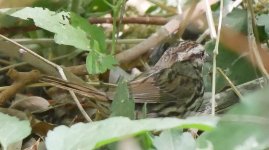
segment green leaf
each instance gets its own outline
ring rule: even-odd
[[[85,19],[73,13],[71,13],[70,17],[72,26],[79,28],[86,32],[89,37],[90,38],[98,42],[99,46],[100,46],[100,50],[97,50],[102,52],[104,53],[108,53],[107,52],[105,40],[105,36],[104,32],[102,28],[95,25],[93,25],[89,24],[88,20]]]
[[[1,113],[0,114],[0,140],[2,147],[3,145],[4,150],[6,150],[8,146],[9,145],[13,143],[17,142],[24,139],[26,137],[31,133],[30,123],[27,120],[21,121],[17,118],[16,117],[12,117],[8,115]]]
[[[140,120],[131,120],[125,117],[115,117],[109,118],[105,120],[89,123],[78,123],[70,127],[62,126],[55,127],[53,131],[49,131],[46,139],[45,140],[46,146],[48,150],[71,150],[76,149],[85,150],[97,148],[105,145],[119,140],[125,137],[133,136],[144,133],[148,131],[158,131],[178,127],[192,128],[197,127],[202,130],[212,130],[218,119],[214,117],[207,117],[194,117],[185,119],[169,118],[151,118]]]
[[[110,69],[114,67],[117,63],[117,62],[114,57],[115,56],[109,55],[107,55],[95,52],[96,51],[91,51],[88,55],[86,61],[86,65],[87,71],[91,74],[96,74],[105,72],[108,69]]]
[[[206,133],[199,137],[198,142],[201,147],[212,147],[218,150],[225,150],[240,149],[244,150],[249,149],[253,150],[262,149],[269,149],[269,129],[268,131],[269,123],[269,100],[268,102],[269,93],[268,92],[269,88],[267,87],[246,97],[244,97],[240,104],[235,106],[226,114],[221,119],[218,124],[216,128],[211,132]]]
[[[256,17],[257,23],[258,26],[260,39],[265,40],[267,40],[269,36],[269,14],[263,14],[261,15]]]
[[[217,67],[220,67],[234,84],[236,85],[244,83],[257,78],[258,72],[257,74],[257,70],[242,54],[241,56],[229,49],[224,46],[225,45],[220,44],[219,49],[219,53],[217,57]],[[219,91],[223,90],[226,86],[229,86],[226,80],[219,74],[217,74],[217,90]],[[211,55],[214,48],[215,43],[212,41],[206,43],[205,48]],[[211,83],[211,78],[209,78],[209,79]]]
[[[160,136],[158,136],[154,137],[153,141],[154,145],[157,150],[195,150],[196,148],[196,143],[194,139],[190,133],[186,132],[182,133],[180,130],[176,129],[169,129],[171,130],[166,130],[161,133]]]
[[[91,25],[84,19],[74,14],[70,14],[66,12],[62,12],[56,13],[47,9],[39,8],[38,7],[34,8],[27,7],[19,10],[11,9],[1,9],[0,12],[8,14],[12,16],[27,20],[28,19],[33,19],[35,25],[51,32],[55,33],[54,39],[56,43],[60,44],[69,45],[73,46],[79,49],[91,51],[86,60],[87,65],[87,69],[90,74],[96,74],[105,72],[107,69],[111,69],[117,63],[114,57],[110,55],[105,55],[100,52],[106,52],[105,35],[101,28],[100,28],[95,25]],[[70,19],[72,24],[69,23]]]
[[[39,7],[48,8],[49,10],[56,11],[60,9],[58,8],[67,8],[69,4],[68,2],[67,4],[65,0],[57,0],[59,1],[51,0],[47,0],[45,1],[34,1],[34,3],[30,6],[35,7]]]
[[[240,9],[233,9],[233,11],[227,15],[227,16],[223,18],[223,24],[239,32],[242,32],[247,33],[247,14],[246,10]]]
[[[19,10],[11,9],[1,9],[0,12],[8,14],[14,17],[17,17],[25,20],[29,19],[33,19],[35,25],[48,31],[55,33],[54,39],[56,43],[61,44],[70,45],[83,50],[90,50],[90,39],[88,39],[86,34],[82,29],[76,28],[72,26],[69,24],[69,20],[70,16],[68,12],[61,12],[57,13],[49,10],[37,7],[33,8],[27,7]]]
[[[127,82],[123,81],[123,78],[120,78],[120,80],[116,89],[116,93],[113,100],[111,108],[111,116],[120,116],[129,117],[130,119],[134,119],[135,105],[133,98],[130,96],[128,88]]]
[[[265,26],[265,30],[268,35],[269,35],[269,14],[263,14],[259,16],[257,16],[257,24],[261,26]]]
[[[158,8],[159,10],[159,7],[155,5],[152,6],[151,6],[146,10],[145,14],[150,14],[157,10]]]
[[[8,16],[4,14],[0,14],[0,23],[1,21],[0,27],[2,28],[13,27],[17,25],[18,23],[16,18]]]
[[[109,7],[107,4],[103,1],[105,0],[92,0],[89,5],[88,7],[89,11],[93,12],[97,12],[101,13],[99,12],[111,11],[110,5]],[[113,0],[106,0],[110,2],[111,1]]]
[[[61,31],[55,34],[54,39],[56,43],[61,44],[73,46],[79,49],[85,50],[89,51],[90,49],[90,42],[88,38],[87,40],[86,34],[83,30],[74,28],[74,27],[67,25],[69,26],[63,26],[57,31]]]
[[[136,137],[139,142],[141,147],[146,150],[151,150],[153,148],[152,133],[148,132],[145,132],[145,133],[138,136],[136,136]]]
[[[147,108],[147,103],[144,103],[142,109],[142,118],[141,119],[147,118],[148,111]]]

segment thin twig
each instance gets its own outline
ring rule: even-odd
[[[200,35],[200,36],[196,41],[197,43],[201,43],[208,35],[208,34],[213,35],[215,34],[213,33],[215,29],[215,28],[213,28],[214,30],[213,30],[212,34],[210,28],[212,26],[214,26],[213,22],[212,24],[211,22],[211,26],[209,26],[209,28],[204,31],[202,35]],[[226,16],[226,14],[230,13],[233,9],[237,7],[242,1],[243,0],[236,0],[229,6],[231,7],[229,7],[227,12],[223,12],[223,15]],[[209,18],[211,18],[210,15]],[[211,11],[210,9],[209,12]],[[214,19],[209,19],[212,20]]]
[[[267,80],[269,79],[269,75],[267,71],[264,66],[262,59],[260,55],[256,41],[260,41],[257,39],[258,33],[255,34],[255,29],[257,29],[253,26],[255,26],[255,22],[253,17],[255,16],[250,3],[249,0],[247,0],[248,10],[247,12],[248,16],[248,41],[249,47],[252,52],[253,53],[258,66],[261,72],[263,73]]]
[[[22,44],[48,44],[55,43],[54,39],[50,38],[41,38],[37,39],[11,39],[14,40],[14,41],[19,43]],[[136,44],[141,42],[145,40],[146,39],[118,39],[117,44]],[[109,39],[105,41],[107,44],[111,44],[112,42],[113,41]]]
[[[5,65],[11,65],[12,63],[6,60],[2,59],[0,59],[0,63],[4,64]]]
[[[214,52],[213,54],[213,66],[212,75],[213,73],[212,78],[212,92],[211,107],[211,111],[212,115],[215,115],[216,99],[215,95],[216,93],[216,56],[217,56]]]
[[[199,37],[196,41],[198,43],[200,43],[210,34],[210,30],[208,29],[206,29]]]
[[[27,65],[29,63],[23,62],[19,63],[18,63],[7,66],[0,69],[0,72],[13,68],[15,68],[21,66]],[[64,55],[58,57],[52,58],[51,61],[55,61],[66,58],[67,57],[71,55],[72,53]]]
[[[22,49],[18,50],[22,53],[26,53],[25,52],[29,53],[39,59],[56,68],[61,76],[63,78],[61,79],[67,80],[67,79],[64,73],[62,68],[58,65],[42,57],[34,52],[28,48],[16,42],[11,39],[8,39],[10,38],[3,36],[1,33],[0,36],[1,37],[6,40],[20,47]],[[90,122],[92,121],[90,117],[87,114],[85,110],[84,110],[76,96],[72,90],[69,90],[69,92],[77,105],[83,116],[84,116],[86,120]]]
[[[211,9],[209,2],[209,0],[205,0],[206,8],[206,15],[209,28],[210,32],[210,35],[212,39],[215,39],[216,37],[216,32],[214,23],[213,18],[212,12]]]
[[[101,86],[103,85],[109,87],[117,87],[117,84],[108,83],[96,82],[87,82],[87,84],[94,86]],[[28,88],[43,87],[49,87],[54,86],[49,83],[45,83],[45,82],[43,83],[36,83],[25,86]],[[11,86],[3,86],[1,87],[0,88],[0,92],[4,90],[5,90]]]
[[[163,25],[167,23],[169,21],[168,18],[156,16],[157,17],[151,16],[138,16],[136,17],[123,17],[121,21],[122,24],[138,24],[155,25]],[[113,23],[113,18],[109,17],[110,18],[104,17],[106,18],[91,18],[93,17],[89,18],[89,22],[92,24],[101,24],[105,23],[109,24]],[[117,19],[117,24],[119,21],[119,19]]]
[[[192,1],[189,8],[187,10],[186,16],[184,16],[184,20],[181,22],[178,30],[177,37],[181,37],[185,30],[187,26],[188,24],[189,26],[190,20],[192,17],[194,11],[197,5],[197,1],[196,0],[192,0]]]
[[[216,109],[216,113],[222,113],[226,111],[232,106],[240,101],[238,96],[233,92],[235,91],[231,89],[227,89],[227,90],[221,92],[217,94],[216,95],[216,100],[217,104]],[[236,87],[242,95],[245,95],[257,90],[260,89],[260,83],[264,83],[264,78],[260,78],[236,86]],[[205,94],[203,98],[203,102],[201,106],[198,111],[199,112],[205,112],[209,114],[211,111],[211,98],[210,94]]]
[[[3,86],[1,87],[0,88],[0,92],[5,90],[11,86]]]
[[[214,90],[212,87],[212,95],[213,97],[214,95],[214,99],[212,96],[212,114],[213,116],[215,113],[215,107],[216,103],[215,99],[216,86],[215,88],[216,84],[216,58],[218,54],[219,47],[220,35],[222,23],[223,7],[223,2],[224,1],[220,0],[220,12],[218,26],[218,30],[217,37],[214,50],[213,52],[214,54],[213,67],[214,65],[213,69],[214,71],[213,76],[215,76],[213,82],[214,80],[213,88],[214,86]]]
[[[23,62],[22,63],[18,63],[14,64],[4,67],[3,66],[0,70],[0,72],[13,68],[15,68],[21,66],[27,65],[29,63]]]
[[[44,87],[51,86],[51,84],[45,83],[33,83],[35,84],[31,84],[26,86],[27,88],[40,87]],[[0,88],[0,92],[4,90],[5,90],[11,86],[3,86],[1,87]]]
[[[213,66],[212,75],[213,73],[212,80],[212,90],[211,107],[211,114],[214,115],[215,115],[215,109],[216,103],[215,101],[216,97],[215,99],[216,83],[216,55],[217,54],[213,53]],[[214,25],[212,13],[211,8],[209,4],[209,1],[207,0],[205,0],[206,8],[206,15],[209,28],[211,38],[215,39],[216,38],[216,34],[215,25]]]
[[[212,91],[211,108],[211,114],[214,115],[215,115],[216,97],[215,98],[216,90],[216,58],[218,54],[220,34],[222,21],[223,5],[223,1],[221,0],[220,3],[220,12],[218,26],[218,33],[216,39],[215,47],[213,51],[213,66],[212,87]],[[206,2],[207,6],[210,10],[206,11],[208,12],[207,16],[209,24],[209,28],[211,24],[214,27],[214,23],[213,20],[210,19],[214,18],[212,16],[212,12],[210,15],[209,12],[211,12],[210,6],[208,1]],[[211,37],[214,37],[216,32],[215,29],[215,28],[211,28],[213,29],[210,29],[211,33]]]
[[[106,86],[112,87],[116,87],[119,85],[111,83],[97,82],[87,82],[87,84],[95,86],[105,85]]]
[[[221,68],[217,68],[217,69],[222,75],[226,80],[236,94],[241,100],[243,97],[242,95],[236,87],[228,77],[222,70]]]

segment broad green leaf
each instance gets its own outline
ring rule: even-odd
[[[190,133],[186,132],[182,133],[180,130],[176,129],[169,129],[171,130],[166,130],[162,132],[159,136],[154,137],[153,141],[154,145],[157,150],[195,150],[196,148],[196,143],[194,139]]]
[[[24,139],[26,137],[31,133],[31,130],[29,121],[23,120],[25,121],[20,121],[18,118],[14,117],[1,113],[0,114],[0,142],[3,147],[4,150],[6,150],[8,146],[9,145],[13,143],[17,142]]]
[[[90,39],[88,39],[86,34],[83,30],[74,27],[69,24],[69,20],[70,16],[68,12],[61,12],[57,13],[49,10],[45,8],[45,9],[37,7],[33,8],[28,7],[21,9],[17,10],[11,9],[1,9],[0,12],[8,14],[14,17],[17,17],[25,20],[30,19],[34,20],[35,25],[48,31],[55,33],[55,37],[54,38],[56,43],[61,44],[70,45],[83,50],[90,50]]]
[[[147,150],[151,150],[153,147],[153,143],[152,139],[153,141],[152,136],[153,136],[152,133],[148,132],[145,132],[145,133],[138,136],[136,136],[136,139],[139,141],[142,148]]]
[[[134,119],[135,107],[134,101],[130,94],[129,93],[127,82],[123,81],[123,78],[120,78],[120,80],[116,89],[116,93],[113,99],[113,100],[111,108],[111,116],[120,116],[129,117],[130,119]]]
[[[49,131],[46,139],[45,140],[46,146],[48,150],[71,150],[76,149],[85,150],[97,148],[105,145],[119,140],[125,137],[133,136],[144,133],[147,131],[158,131],[178,127],[192,128],[197,127],[202,130],[211,130],[217,122],[217,118],[213,117],[208,117],[202,116],[200,117],[194,117],[185,119],[169,118],[151,118],[140,120],[131,120],[125,117],[114,117],[104,120],[91,123],[78,123],[70,127],[62,126],[55,127],[53,131]]]
[[[110,69],[114,67],[117,63],[117,62],[114,57],[115,56],[102,54],[94,51],[91,51],[88,55],[86,61],[86,65],[87,71],[91,74],[96,74],[105,72],[108,69]]]
[[[223,19],[223,23],[224,25],[233,29],[239,32],[242,32],[247,33],[247,14],[246,10],[240,9],[235,9],[225,17]]]
[[[98,13],[102,12],[109,11],[111,10],[110,6],[107,5],[104,1],[105,0],[91,0],[91,2],[89,4],[87,9],[89,10],[87,11],[94,12],[98,12]],[[106,1],[110,2],[113,0],[108,0]]]
[[[45,1],[35,1],[33,5],[31,6],[34,7],[39,7],[48,8],[49,10],[56,11],[60,9],[58,8],[67,8],[69,4],[70,3],[66,3],[66,0],[56,0],[58,1],[52,0],[47,0]]]
[[[105,72],[107,69],[111,69],[117,63],[114,57],[110,55],[105,55],[100,52],[105,52],[106,48],[105,43],[105,38],[104,34],[100,28],[94,25],[89,25],[86,20],[74,15],[75,14],[71,15],[71,19],[72,25],[69,23],[70,19],[70,14],[66,12],[62,12],[56,13],[47,9],[39,8],[33,8],[28,7],[19,10],[9,9],[1,9],[0,12],[8,14],[12,16],[27,20],[28,19],[33,19],[35,25],[51,32],[55,33],[54,39],[56,43],[60,44],[69,45],[73,46],[79,49],[85,50],[92,51],[88,56],[86,62],[87,60],[87,69],[90,74],[96,74]]]
[[[88,20],[85,19],[73,13],[71,13],[70,17],[72,26],[79,28],[86,32],[89,37],[90,38],[98,42],[100,48],[101,49],[97,51],[100,51],[104,53],[107,53],[106,45],[105,40],[105,36],[104,32],[102,28],[95,25],[93,25],[89,24]],[[97,50],[96,48],[95,50]]]
[[[212,132],[208,132],[202,135],[198,140],[199,146],[202,148],[208,147],[212,147],[217,150],[234,150],[232,149],[241,150],[248,150],[269,149],[269,129],[268,131],[269,123],[269,103],[268,99],[269,95],[268,91],[269,89],[268,87],[261,90],[243,98],[242,102],[232,108],[228,113],[223,116],[219,122],[217,126]]]
[[[264,32],[266,33],[266,37],[268,40],[269,34],[269,14],[263,14],[261,15],[256,17],[257,21],[257,25],[263,27],[264,27]],[[261,32],[260,34],[262,34]]]
[[[268,35],[269,35],[269,14],[263,14],[259,16],[257,16],[257,24],[261,26],[265,26],[265,29]]]
[[[60,31],[56,33],[54,37],[55,42],[59,44],[61,44],[73,46],[79,49],[85,50],[89,51],[90,49],[90,43],[89,39],[86,38],[86,33],[82,30],[78,28],[78,29],[75,28],[71,26],[67,25],[68,26],[63,26],[57,31]]]
[[[3,14],[0,14],[0,23],[1,21],[0,27],[3,28],[8,27],[12,27],[17,25],[17,19]]]
[[[217,57],[217,67],[221,68],[229,78],[235,85],[241,84],[251,80],[256,79],[258,74],[256,68],[252,66],[250,62],[249,63],[245,56],[241,56],[229,49],[224,46],[225,45],[220,44],[219,49],[219,53]],[[218,91],[222,90],[227,86],[229,86],[227,82],[223,77],[223,76],[218,73],[217,80],[217,89]],[[211,41],[207,43],[206,43],[205,47],[208,52],[212,54],[212,52],[214,48],[214,43],[215,42]],[[211,81],[211,78],[208,79]]]

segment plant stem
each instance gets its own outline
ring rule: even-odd
[[[113,8],[113,24],[112,39],[112,48],[111,55],[114,55],[116,46],[116,32],[117,26],[116,28],[117,24],[117,18],[115,10]]]
[[[221,68],[217,68],[218,72],[222,73],[221,74],[226,80],[236,94],[241,100],[243,96],[242,95],[236,87],[228,77],[222,70]]]
[[[113,1],[114,5],[112,8],[113,12],[113,24],[112,39],[112,48],[111,55],[114,55],[115,53],[116,46],[118,35],[117,37],[118,33],[118,29],[117,26],[119,26],[120,22],[120,20],[118,24],[117,22],[117,19],[122,15],[120,10],[125,8],[121,8],[125,6],[126,5],[122,5],[125,3],[125,0],[119,0],[117,1]]]
[[[222,22],[223,6],[223,0],[220,0],[220,12],[218,26],[218,31],[216,39],[215,47],[213,51],[213,69],[212,86],[212,91],[211,108],[212,106],[211,113],[213,115],[215,115],[216,97],[215,98],[216,91],[216,68],[217,68],[216,66],[217,60],[216,60],[218,53],[219,46],[220,34]],[[210,20],[209,18],[213,17],[212,16],[212,12],[211,15],[211,17],[206,17]],[[207,12],[211,12],[211,10],[209,6],[210,11]],[[211,36],[214,36],[214,34],[211,34]],[[213,22],[212,23],[211,21],[212,25],[214,25]],[[215,32],[215,27],[214,30]],[[207,3],[209,3],[208,1]]]
[[[266,80],[268,84],[269,76],[269,75],[267,71],[264,66],[262,59],[260,55],[259,49],[259,45],[256,44],[259,43],[259,38],[257,29],[255,21],[255,15],[251,3],[252,5],[252,1],[251,0],[247,0],[248,12],[247,10],[248,18],[248,41],[250,49],[252,52],[254,56],[254,58],[252,57],[253,61],[255,57],[255,59],[257,62],[258,66],[260,70],[263,74],[265,77],[265,82]]]
[[[70,11],[77,13],[79,13],[80,6],[81,4],[81,0],[70,0]]]

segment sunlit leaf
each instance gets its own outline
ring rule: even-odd
[[[49,10],[37,7],[33,8],[28,7],[21,9],[17,10],[13,9],[1,9],[0,12],[8,14],[14,17],[17,17],[25,20],[30,19],[34,20],[35,25],[48,31],[55,33],[55,37],[54,38],[55,42],[59,44],[70,45],[78,48],[84,50],[90,50],[90,39],[88,39],[86,34],[82,29],[76,28],[70,25],[69,22],[70,14],[67,12],[61,12],[57,13]]]
[[[214,149],[221,150],[225,150],[229,149],[230,150],[234,149],[239,150],[243,150],[250,149],[248,150],[265,149],[269,149],[269,132],[268,128],[269,124],[269,100],[268,102],[269,93],[268,92],[269,88],[268,87],[244,98],[241,103],[237,105],[233,108],[226,114],[223,117],[219,122],[216,128],[212,132],[208,132],[202,135],[199,139],[199,144],[202,148],[213,146]]]
[[[79,123],[72,126],[70,128],[65,126],[59,126],[53,129],[55,130],[49,132],[45,140],[46,146],[48,150],[70,150],[77,149],[84,150],[93,149],[119,140],[125,137],[132,136],[144,133],[147,131],[158,131],[178,127],[191,128],[195,128],[197,127],[202,130],[212,130],[217,121],[217,118],[211,117],[198,117],[188,118],[184,120],[175,118],[151,118],[140,120],[131,120],[125,117],[113,117],[105,120],[91,123]]]
[[[115,56],[109,55],[107,55],[95,52],[96,51],[93,51],[89,53],[86,60],[86,65],[87,71],[91,74],[96,74],[105,72],[108,69],[114,68],[112,67],[117,64],[117,62],[114,57]]]
[[[259,34],[260,39],[263,40],[268,40],[269,34],[269,14],[263,14],[261,15],[260,15],[256,17],[257,21],[258,28]]]
[[[90,38],[98,42],[100,49],[101,52],[106,53],[107,53],[106,45],[105,40],[105,36],[104,32],[101,27],[97,27],[99,26],[89,24],[89,21],[73,13],[71,13],[70,18],[72,26],[79,28],[86,32],[89,37]]]
[[[22,121],[15,117],[12,117],[8,115],[1,113],[0,114],[0,140],[2,147],[3,145],[4,150],[11,144],[19,141],[24,139],[26,137],[31,133],[30,122],[26,120]]]
[[[196,148],[196,143],[194,139],[190,133],[186,132],[182,133],[180,130],[176,129],[169,129],[171,130],[166,130],[162,132],[159,136],[154,137],[153,141],[154,145],[154,147],[158,150],[195,150]]]

